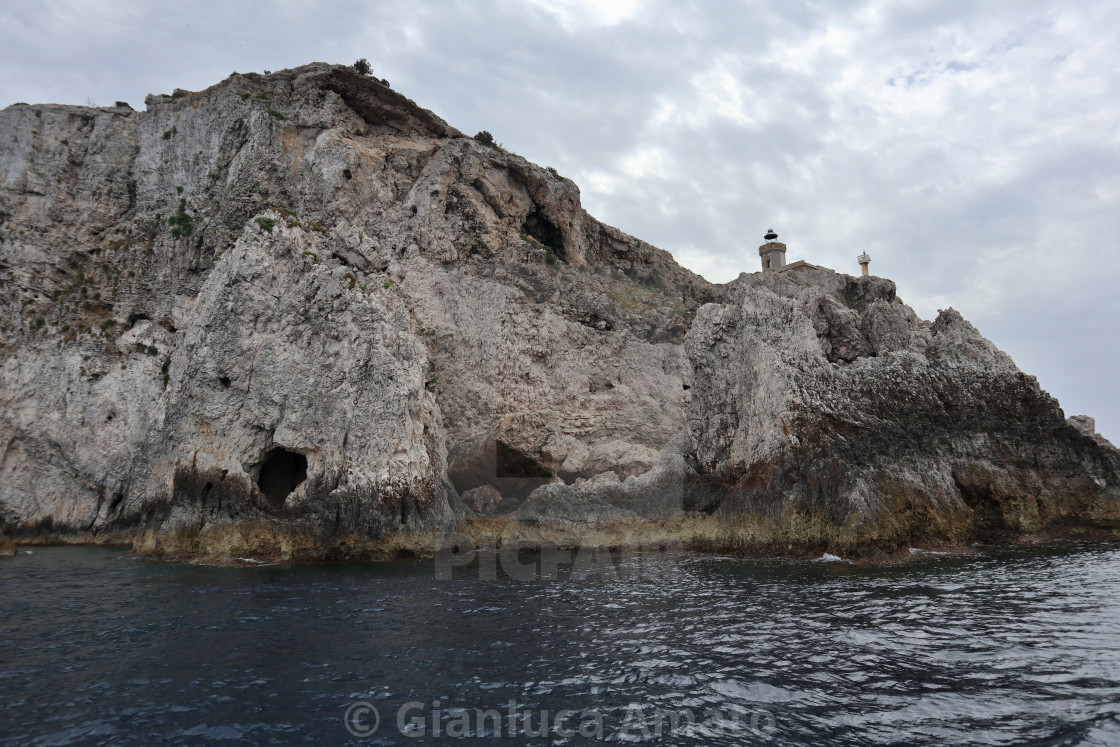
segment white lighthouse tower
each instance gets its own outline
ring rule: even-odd
[[[768,230],[764,237],[768,242],[759,247],[759,252],[762,264],[762,270],[765,272],[771,272],[779,270],[786,265],[786,251],[787,247],[784,243],[776,242],[777,234],[771,229]]]

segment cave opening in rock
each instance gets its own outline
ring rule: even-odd
[[[302,454],[277,447],[269,453],[261,467],[257,484],[273,508],[282,507],[286,499],[307,477],[307,458]]]
[[[515,506],[525,499],[535,489],[551,482],[556,474],[551,461],[545,454],[530,455],[499,440],[495,441],[495,466],[494,477],[491,484],[499,490],[503,498],[509,501]]]
[[[523,232],[550,249],[560,261],[567,261],[563,241],[562,232],[537,209],[533,209],[527,216],[522,229]]]
[[[544,464],[539,460],[497,439],[496,444],[496,463],[495,476],[499,478],[550,478],[554,476],[554,472],[549,465]]]

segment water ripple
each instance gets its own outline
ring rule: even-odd
[[[622,567],[587,579],[546,582],[469,578],[436,582],[430,560],[372,566],[203,568],[133,560],[120,552],[88,548],[44,548],[1,565],[0,680],[0,745],[151,744],[412,743],[397,730],[396,717],[408,701],[421,704],[411,728],[427,743],[462,743],[449,730],[483,712],[498,713],[497,732],[520,724],[523,744],[587,744],[596,738],[552,728],[566,709],[571,732],[597,715],[607,740],[688,745],[735,744],[928,745],[963,744],[1120,745],[1120,550],[1103,546],[991,549],[968,555],[917,553],[905,564],[871,569],[844,563],[794,563],[668,553],[642,559],[640,578]],[[342,713],[354,702],[373,703],[382,715],[379,731],[364,741],[347,733]],[[474,720],[464,734],[494,736],[495,724]]]

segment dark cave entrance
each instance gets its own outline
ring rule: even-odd
[[[307,477],[307,458],[302,454],[277,447],[270,452],[261,467],[257,484],[273,508],[281,508],[286,499]]]
[[[543,455],[536,456],[527,454],[516,448],[509,446],[500,440],[495,441],[495,463],[494,478],[491,483],[501,492],[504,501],[512,501],[514,506],[521,503],[535,489],[551,482],[555,475],[551,460]]]
[[[495,477],[500,478],[552,478],[555,474],[551,468],[534,458],[523,453],[519,450],[505,444],[500,440],[496,440],[496,460]]]
[[[564,249],[562,232],[535,207],[527,216],[522,228],[523,232],[545,246],[551,249],[559,260],[566,262],[566,254]]]

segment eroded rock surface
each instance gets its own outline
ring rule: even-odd
[[[723,292],[673,263],[671,256],[587,216],[573,182],[503,150],[475,142],[396,92],[345,67],[315,64],[266,76],[236,74],[206,91],[147,97],[147,109],[15,105],[0,113],[0,336],[0,520],[10,531],[145,532],[146,549],[197,552],[209,542],[225,553],[284,544],[289,555],[329,544],[448,526],[464,514],[457,493],[487,487],[502,498],[491,510],[512,511],[531,490],[554,480],[647,472],[680,425],[689,366],[681,345],[696,307]]]
[[[712,546],[893,549],[924,538],[958,540],[1090,524],[1108,529],[1117,516],[1118,455],[1084,416],[1066,420],[1055,402],[952,309],[925,323],[896,298],[893,283],[804,267],[715,286],[677,265],[669,254],[595,220],[583,210],[575,183],[499,148],[476,142],[393,90],[346,67],[318,63],[269,75],[237,74],[206,90],[147,97],[146,110],[15,104],[0,115],[0,533],[133,537],[141,550],[174,554],[358,557],[412,547],[469,517],[571,528],[691,519],[724,532]]]
[[[932,324],[921,320],[896,298],[894,284],[879,278],[853,278],[822,269],[785,274],[742,276],[735,284],[736,303],[704,306],[690,332],[686,345],[695,370],[688,422],[695,466],[726,486],[720,512],[766,530],[757,534],[769,543],[847,550],[865,548],[895,549],[910,544],[1023,535],[1082,521],[1111,526],[1120,515],[1120,452],[1092,432],[1091,424],[1067,422],[1057,402],[953,309],[943,310]]]

